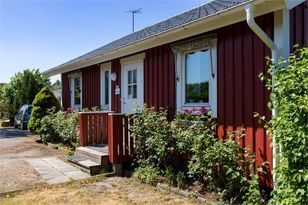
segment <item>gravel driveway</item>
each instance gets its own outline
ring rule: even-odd
[[[59,158],[64,160],[64,153],[60,150],[56,150],[42,144],[36,142],[38,137],[30,134],[29,132],[11,128],[0,128],[0,193],[24,189],[38,185],[45,184],[46,182],[26,161],[33,158],[51,157],[51,156]]]

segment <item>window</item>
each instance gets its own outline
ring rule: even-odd
[[[201,38],[173,46],[173,48],[176,58],[176,88],[177,110],[184,109],[197,108],[203,106],[207,109],[211,109],[212,117],[217,117],[217,72],[216,57],[216,38]]]
[[[111,77],[110,79],[111,71],[111,63],[106,63],[101,65],[101,106],[102,110],[110,110],[111,106]]]
[[[129,70],[128,73],[128,82],[127,87],[128,85],[128,94],[127,99],[136,99],[137,97],[137,69],[133,69],[135,70]]]
[[[206,50],[193,52],[185,54],[185,103],[209,103],[209,64],[210,58],[209,51],[208,49]]]
[[[81,109],[82,107],[82,83],[81,74],[79,73],[75,73],[70,75],[70,81],[71,99],[71,108],[77,108]]]
[[[81,93],[80,82],[80,78],[74,78],[74,92],[73,90],[74,94],[74,105],[76,105],[80,106],[81,100]]]

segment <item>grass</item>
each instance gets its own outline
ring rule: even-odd
[[[183,197],[175,194],[166,189],[162,189],[155,187],[141,184],[133,178],[127,178],[111,177],[107,178],[100,176],[102,177],[91,177],[93,178],[77,181],[72,181],[59,185],[47,186],[14,193],[8,193],[3,196],[0,196],[0,205],[27,205],[38,204],[51,205],[55,204],[64,205],[64,204],[75,205],[83,204],[90,205],[109,204],[107,205],[118,204],[193,204],[198,204],[195,199]],[[215,204],[210,198],[207,204]]]

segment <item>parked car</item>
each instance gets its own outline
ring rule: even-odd
[[[14,118],[14,127],[16,128],[20,127],[21,130],[27,129],[27,125],[31,115],[32,109],[33,106],[28,104],[24,104],[19,110],[17,114]]]

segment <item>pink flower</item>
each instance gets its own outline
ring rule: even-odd
[[[197,110],[193,113],[196,115],[202,115],[204,113],[199,110]]]
[[[189,112],[193,114],[196,110],[194,107],[192,108],[191,108]]]
[[[203,113],[203,114],[207,112],[206,108],[203,106],[198,110]]]
[[[185,110],[179,110],[178,113],[181,114],[185,114]]]

